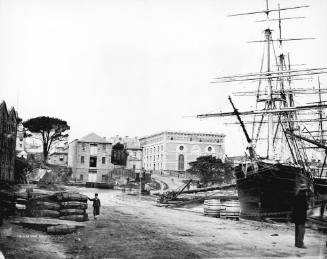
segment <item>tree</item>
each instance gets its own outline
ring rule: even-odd
[[[198,157],[196,161],[190,163],[190,168],[186,171],[191,174],[199,176],[201,182],[206,183],[210,182],[215,183],[231,182],[233,178],[233,173],[232,164],[228,162],[224,164],[221,159],[215,157],[211,156],[204,156]]]
[[[30,132],[33,133],[28,135],[38,139],[42,142],[43,148],[43,155],[44,163],[48,162],[47,161],[48,155],[52,147],[56,146],[60,142],[66,140],[68,136],[67,132],[70,128],[66,121],[56,118],[42,116],[27,120],[27,121],[23,122],[23,126]]]
[[[111,163],[115,165],[121,165],[126,166],[128,154],[126,150],[124,145],[118,142],[118,143],[113,146],[112,150],[111,159]]]

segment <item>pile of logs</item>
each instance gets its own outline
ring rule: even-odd
[[[15,202],[16,198],[13,192],[14,191],[2,189],[4,190],[0,190],[0,213],[1,218],[6,216],[9,215],[14,215],[15,209]]]
[[[88,221],[88,216],[86,212],[87,206],[87,196],[78,193],[70,192],[60,192],[50,195],[45,195],[34,197],[29,200],[27,204],[27,215],[31,217],[43,217],[58,218],[63,220],[82,221]]]
[[[19,193],[9,189],[2,189],[4,190],[0,190],[0,209],[1,217],[4,217],[16,215],[22,216],[26,208],[27,198],[27,197],[26,193]]]

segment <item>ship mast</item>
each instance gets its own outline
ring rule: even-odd
[[[249,145],[253,148],[254,155],[254,146],[259,139],[259,134],[267,136],[265,143],[265,152],[264,156],[270,160],[276,159],[277,148],[281,141],[277,144],[276,140],[282,139],[287,145],[294,163],[305,166],[306,160],[306,155],[302,149],[303,142],[290,135],[286,136],[285,130],[289,130],[293,132],[297,130],[295,123],[299,121],[298,116],[298,112],[308,110],[317,109],[317,105],[313,105],[295,106],[293,97],[294,93],[304,92],[305,94],[307,89],[292,89],[291,84],[291,80],[304,80],[303,76],[308,76],[327,73],[327,68],[295,69],[291,69],[289,54],[287,63],[283,51],[283,41],[289,41],[311,39],[313,38],[282,38],[282,30],[281,21],[285,20],[303,18],[305,17],[281,17],[281,11],[310,7],[306,5],[281,8],[278,3],[278,9],[270,9],[268,0],[265,0],[266,3],[265,10],[245,13],[234,14],[228,16],[237,16],[257,14],[265,14],[266,19],[257,22],[267,22],[267,26],[264,32],[264,40],[249,41],[252,43],[263,43],[265,47],[261,65],[260,72],[217,77],[213,83],[246,82],[253,82],[258,81],[259,85],[256,92],[245,92],[239,95],[250,96],[256,96],[256,104],[261,103],[263,109],[256,108],[255,110],[245,111],[238,111],[230,99],[234,112],[224,112],[198,115],[197,118],[223,117],[236,115],[246,137]],[[252,138],[251,140],[245,129],[244,123],[239,116],[253,115],[253,120]],[[278,21],[279,32],[276,39],[272,39],[272,30],[269,24],[270,21]],[[278,12],[278,19],[270,19],[268,15],[272,12]],[[279,42],[279,53],[275,53],[274,42]],[[327,104],[320,104],[320,108],[326,108]],[[285,90],[285,82],[288,81],[288,88]],[[260,120],[256,122],[256,116],[261,116]],[[263,133],[262,124],[266,124]],[[276,65],[277,69],[272,68]],[[257,132],[254,138],[254,132]],[[283,150],[282,144],[280,149]]]

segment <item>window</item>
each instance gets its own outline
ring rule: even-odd
[[[84,164],[84,156],[81,156],[81,163]]]
[[[89,167],[97,167],[97,157],[91,156],[90,159],[89,163]]]
[[[180,146],[179,149],[180,151],[184,150],[184,146]]]
[[[208,151],[211,152],[212,151],[212,147],[208,147]]]
[[[190,141],[192,141],[192,138],[190,138]]]
[[[134,173],[136,169],[136,165],[133,165],[133,171]]]
[[[64,160],[64,156],[62,155],[59,156],[59,161],[63,161]]]
[[[84,142],[82,145],[82,151],[85,151],[86,147],[86,144]]]
[[[83,174],[79,175],[79,180],[82,181],[83,181],[83,175],[81,175]]]
[[[173,137],[171,137],[170,140],[173,140]]]
[[[90,147],[90,155],[92,156],[97,155],[97,144],[91,144]]]
[[[105,157],[102,157],[102,164],[105,164]]]
[[[180,154],[178,157],[178,169],[179,171],[183,171],[184,169],[184,155]]]
[[[106,151],[106,144],[103,144],[102,147],[103,151]]]
[[[22,147],[22,144],[19,144],[19,147]]]

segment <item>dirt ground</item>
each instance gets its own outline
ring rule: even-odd
[[[140,201],[138,197],[111,190],[102,190],[87,188],[74,188],[90,197],[97,191],[102,204],[100,217],[95,221],[92,216],[92,209],[90,203],[88,211],[90,219],[84,228],[73,234],[62,236],[48,236],[43,233],[11,225],[7,223],[1,228],[0,247],[6,258],[219,258],[234,257],[263,258],[278,257],[327,258],[326,241],[326,235],[310,229],[306,229],[305,242],[307,249],[301,249],[294,247],[294,226],[283,224],[278,225],[244,220],[234,221],[206,217],[202,215],[187,211],[175,210],[155,206],[154,199],[144,198]]]

